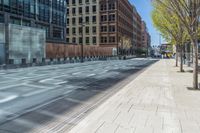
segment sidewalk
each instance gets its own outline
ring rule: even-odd
[[[200,133],[200,91],[188,90],[187,87],[192,87],[192,72],[187,72],[183,73],[177,72],[179,68],[174,67],[174,60],[161,60],[150,67],[144,72],[134,80],[96,109],[71,130],[70,133]],[[191,68],[186,68],[185,71],[191,70]]]

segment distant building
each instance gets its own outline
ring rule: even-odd
[[[116,49],[128,49],[132,47],[133,27],[133,8],[128,0],[78,0],[80,1],[74,0],[67,0],[67,16],[69,16],[67,19],[67,42],[71,44],[83,44],[88,45],[98,45],[101,47],[112,47]]]
[[[133,48],[136,49],[139,47],[141,47],[142,42],[141,41],[142,34],[141,30],[142,26],[141,23],[142,25],[142,20],[140,16],[135,7],[133,9]]]
[[[130,49],[132,47],[133,27],[133,7],[128,0],[100,0],[100,24],[101,28],[100,33],[100,45],[104,47],[112,46],[113,47],[118,48],[122,50],[126,49]]]
[[[141,48],[147,49],[149,44],[149,34],[147,30],[146,24],[143,20],[142,23],[142,44]]]
[[[142,27],[142,19],[140,15],[138,14],[140,13],[136,13],[136,26],[137,24],[136,31],[137,34],[136,35],[137,40],[136,45],[136,49],[139,48],[141,48],[142,44],[142,29],[141,31]]]
[[[72,44],[83,44],[81,43],[88,45],[99,45],[99,38],[100,40],[99,33],[100,28],[99,30],[100,25],[99,21],[99,0],[75,0],[67,0],[67,17],[68,15],[67,22],[67,43]]]

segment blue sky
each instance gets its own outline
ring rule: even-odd
[[[153,24],[151,18],[151,12],[153,8],[151,4],[151,0],[128,0],[133,4],[134,4],[142,18],[146,23],[148,28],[149,34],[150,32],[152,42],[150,43],[153,45],[158,45],[159,43],[159,32],[157,32],[155,28],[154,29]]]

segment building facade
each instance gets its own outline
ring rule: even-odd
[[[99,45],[99,4],[99,0],[67,0],[67,17],[68,15],[67,22],[67,43],[72,44],[83,44],[81,43],[88,45]]]
[[[65,43],[66,37],[66,0],[15,0],[0,0],[0,22],[5,24],[8,25],[9,23],[14,24],[25,26],[33,27],[36,28],[45,29],[46,31],[47,42],[56,42]]]
[[[67,0],[67,17],[68,15],[67,22],[67,42],[74,44],[81,44],[92,45],[98,45],[101,47],[112,47],[116,49],[118,48],[123,49],[132,47],[133,27],[133,16],[132,18],[133,8],[131,4],[130,4],[128,0]]]
[[[138,32],[137,27],[137,14],[138,14],[136,9],[134,5],[133,8],[133,47],[136,47],[137,45],[137,30]]]
[[[128,0],[100,0],[100,45],[104,47],[106,47],[111,46],[122,50],[125,49],[129,49],[132,47],[133,39],[132,41],[133,33],[133,16],[132,18],[133,12],[133,7]]]
[[[137,40],[136,38],[137,42],[136,45],[136,49],[141,47],[142,45],[142,19],[140,15],[138,14],[140,13],[136,13],[136,30],[135,28],[136,32],[136,36]]]
[[[142,23],[142,44],[141,48],[146,49],[148,49],[150,47],[151,43],[151,37],[149,33],[145,22],[143,20]]]

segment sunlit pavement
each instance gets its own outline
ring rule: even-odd
[[[125,79],[130,76],[136,77],[142,69],[155,62],[155,60],[149,59],[133,59],[131,60],[101,61],[72,64],[58,65],[40,67],[36,67],[20,69],[4,70],[0,71],[0,133],[5,133],[10,132],[14,133],[41,132],[61,132],[66,131],[78,123],[79,120],[90,111],[99,105],[109,97],[116,93],[116,92],[122,88],[121,86],[113,87],[115,85],[122,82]]]
[[[173,66],[175,65],[174,60],[161,60],[150,67],[141,74],[134,80],[124,87],[117,93],[109,99],[96,109],[76,126],[72,129],[70,133],[200,133],[200,91],[187,89],[192,86],[192,77],[191,68],[185,67],[185,73],[178,72],[179,68]]]

